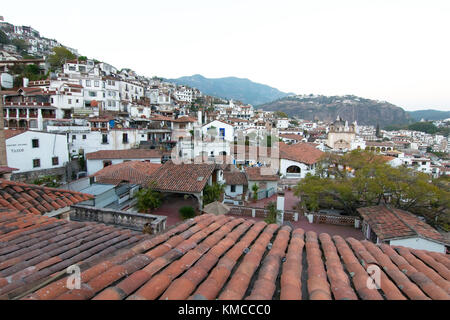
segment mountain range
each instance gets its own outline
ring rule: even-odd
[[[404,109],[387,102],[367,99],[351,95],[343,96],[302,95],[300,96],[288,96],[267,104],[261,105],[260,108],[267,111],[280,111],[284,112],[289,116],[312,121],[316,120],[325,121],[333,121],[339,116],[343,119],[352,122],[356,121],[361,125],[378,125],[382,128],[390,125],[405,124],[411,123],[412,119]]]
[[[445,111],[433,110],[429,109],[431,110],[423,110],[408,112],[413,119],[417,121],[421,121],[422,119],[432,121],[440,120],[444,120],[450,118],[450,111]]]
[[[198,74],[191,76],[183,77],[175,79],[167,79],[167,81],[175,83],[179,85],[184,85],[198,89],[204,94],[220,98],[237,100],[243,103],[255,106],[271,102],[278,99],[288,96],[290,94],[282,92],[275,88],[266,85],[253,82],[248,79],[245,79],[233,77],[211,79]]]

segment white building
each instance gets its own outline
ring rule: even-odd
[[[68,147],[66,136],[62,134],[58,134],[34,131],[9,130],[5,130],[6,145],[8,165],[19,170],[14,173],[18,173],[58,168],[63,167],[69,162]]]
[[[234,141],[234,127],[231,125],[221,121],[216,120],[207,124],[202,127],[202,132],[204,136],[212,135],[217,137],[217,138],[226,140],[227,141]]]

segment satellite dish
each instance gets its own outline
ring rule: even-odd
[[[13,88],[13,78],[10,74],[6,73],[2,73],[0,79],[1,87],[3,87],[7,89],[9,89]]]

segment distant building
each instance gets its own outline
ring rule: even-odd
[[[328,138],[327,142],[328,146],[335,150],[341,151],[352,150],[352,142],[356,140],[356,123],[349,125],[347,121],[344,122],[338,115],[337,120],[330,126],[330,130],[328,134]]]

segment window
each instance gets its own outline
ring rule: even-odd
[[[59,165],[59,158],[57,157],[53,157],[52,160],[52,165],[54,166]]]
[[[33,168],[39,168],[41,166],[40,163],[40,159],[34,159],[33,162]]]
[[[128,134],[124,133],[123,136],[123,143],[128,143]]]
[[[94,85],[95,87],[99,87],[99,81],[94,81]]]
[[[103,164],[104,168],[112,165],[112,162],[110,161],[104,161]]]
[[[108,144],[108,135],[107,134],[103,134],[102,137],[102,144]]]
[[[72,71],[76,71],[76,67],[74,66],[69,66],[69,70]]]
[[[72,135],[72,140],[76,140],[76,135]]]
[[[83,140],[86,140],[87,138],[86,134],[85,136],[84,134],[82,137]]]
[[[89,91],[89,96],[92,97],[96,97],[97,95],[98,94],[94,91]]]
[[[72,99],[68,99],[68,104],[72,104]]]
[[[32,142],[32,148],[39,148],[39,140],[37,139],[33,139]]]
[[[78,104],[79,103],[79,99],[76,99],[76,103]]]
[[[235,185],[231,185],[231,192],[234,192],[232,193],[236,192],[236,186]]]
[[[89,87],[91,86],[91,81],[90,80],[86,80],[86,86]]]

